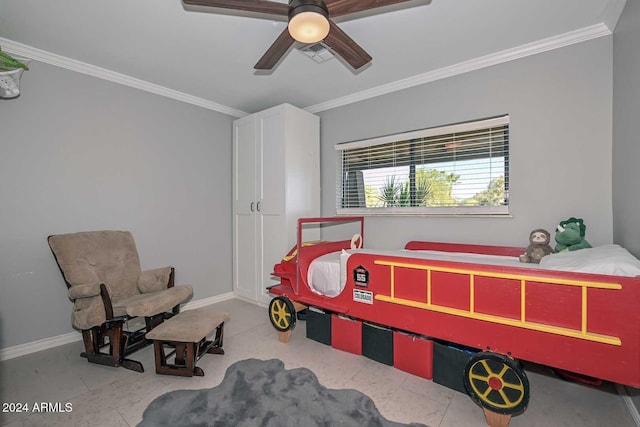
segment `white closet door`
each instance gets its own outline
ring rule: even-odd
[[[287,252],[291,248],[285,248],[286,238],[286,231],[284,227],[285,191],[285,141],[285,121],[283,108],[275,111],[271,110],[260,118],[258,127],[261,134],[258,140],[262,142],[260,152],[260,167],[261,173],[259,181],[260,209],[258,213],[260,249],[262,256],[258,258],[258,277],[259,283],[258,294],[259,300],[265,302],[270,300],[267,291],[267,287],[280,282],[272,278],[273,267]]]
[[[234,289],[240,296],[255,300],[257,296],[256,282],[257,278],[256,261],[258,257],[257,250],[255,213],[256,209],[256,132],[255,125],[256,121],[253,116],[244,120],[235,121],[233,154],[234,160],[234,206],[233,231]]]
[[[241,297],[267,304],[271,299],[266,288],[280,283],[272,277],[273,268],[296,243],[296,220],[301,216],[319,216],[319,119],[309,113],[289,105],[283,104],[234,121],[233,163],[233,280],[234,292]]]

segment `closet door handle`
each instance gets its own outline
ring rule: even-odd
[[[256,203],[252,202],[251,201],[250,207],[250,211],[253,212],[254,212],[254,204]]]
[[[261,202],[257,202],[256,209],[257,207],[257,211],[260,211],[260,206]]]

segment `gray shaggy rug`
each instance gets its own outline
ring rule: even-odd
[[[319,383],[314,373],[306,368],[284,369],[284,363],[277,359],[266,360],[249,359],[235,363],[228,368],[222,382],[216,388],[199,390],[180,390],[167,393],[158,397],[148,406],[138,427],[180,426],[245,427],[311,427],[315,426],[366,427],[399,427],[408,425],[390,421],[382,417],[371,399],[359,391],[346,389],[342,390],[328,389]],[[427,427],[422,424],[408,424],[415,427]]]

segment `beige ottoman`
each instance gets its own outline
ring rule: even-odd
[[[224,354],[222,347],[224,322],[230,319],[229,313],[217,310],[212,307],[203,307],[196,309],[184,311],[163,322],[145,335],[147,339],[153,340],[154,348],[156,373],[160,374],[184,376],[204,376],[204,371],[196,366],[196,362],[206,353],[213,354]],[[166,362],[175,352],[174,364]],[[215,330],[214,340],[207,340],[207,337],[212,335]],[[167,348],[172,350],[168,353],[164,353]]]

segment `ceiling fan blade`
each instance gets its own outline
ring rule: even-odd
[[[288,3],[282,3],[266,0],[183,0],[184,4],[191,5],[229,9],[276,15],[288,16],[289,8]]]
[[[357,70],[371,61],[372,57],[361,47],[343,31],[330,19],[330,29],[329,33],[323,42],[328,46],[354,68]]]
[[[329,11],[329,16],[333,18],[344,15],[390,5],[406,2],[411,0],[324,0],[325,4]]]
[[[284,56],[295,41],[289,33],[288,28],[285,28],[284,30],[255,65],[253,69],[262,70],[269,70],[273,68],[283,56]]]

